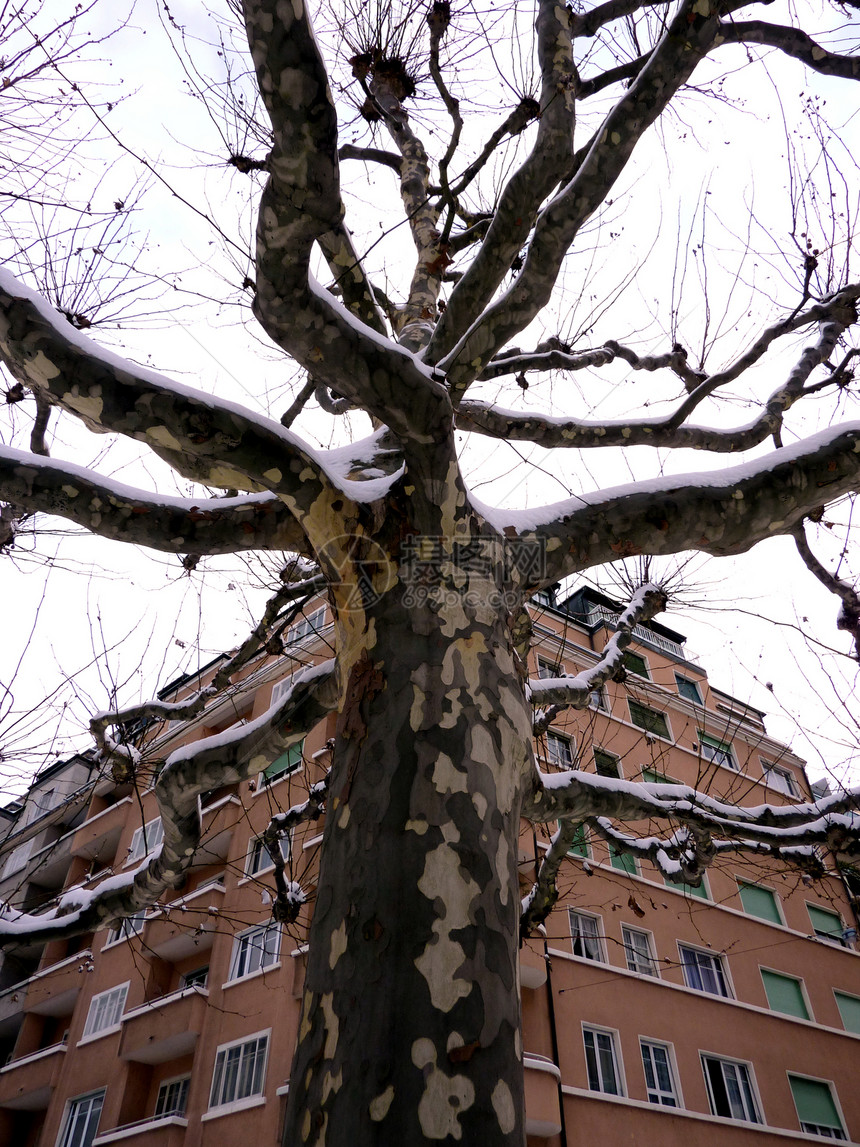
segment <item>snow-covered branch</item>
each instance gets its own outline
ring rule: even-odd
[[[616,631],[608,641],[598,661],[592,666],[571,677],[536,679],[529,682],[529,696],[536,706],[550,706],[536,713],[533,731],[537,734],[544,732],[559,713],[567,708],[583,709],[588,706],[593,692],[618,673],[623,664],[624,650],[630,645],[635,626],[652,618],[667,607],[667,594],[659,585],[645,584],[638,588],[616,622]]]
[[[167,553],[208,555],[254,550],[305,550],[308,544],[294,516],[274,494],[262,493],[222,499],[210,498],[194,499],[155,494],[136,489],[97,474],[81,466],[0,446],[0,493],[6,499],[33,511],[59,515],[103,537],[143,545]]]
[[[5,905],[0,912],[0,946],[55,939],[97,930],[154,904],[164,893],[180,887],[200,845],[202,830],[200,796],[212,789],[239,782],[260,771],[314,727],[337,703],[335,663],[330,661],[298,674],[286,696],[253,722],[182,747],[171,754],[160,773],[154,789],[165,836],[159,849],[135,869],[108,877],[92,890],[77,887],[64,891],[56,905],[41,913],[26,913]]]

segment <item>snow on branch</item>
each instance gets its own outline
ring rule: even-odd
[[[764,805],[748,807],[727,804],[684,785],[629,782],[578,771],[538,775],[537,788],[522,814],[533,821],[560,821],[541,864],[533,887],[522,903],[521,934],[526,935],[546,918],[558,896],[556,880],[560,865],[578,832],[585,825],[597,832],[615,852],[650,860],[670,882],[700,885],[704,871],[722,854],[739,852],[777,859],[819,877],[824,869],[816,849],[822,845],[842,854],[860,855],[860,789],[824,798],[817,803],[781,806]],[[638,837],[629,826],[634,822],[667,822],[676,826],[664,837],[649,834]]]
[[[135,869],[109,877],[91,890],[80,887],[65,890],[54,907],[34,915],[5,905],[0,910],[0,946],[62,938],[102,928],[154,904],[167,891],[180,887],[202,841],[200,797],[211,789],[237,783],[262,770],[289,747],[302,739],[337,703],[335,664],[333,660],[300,672],[285,696],[250,724],[212,736],[177,749],[166,761],[154,788],[164,832],[162,846]],[[317,798],[313,796],[308,806],[308,815],[313,817]]]
[[[121,738],[109,737],[107,729],[132,726],[142,721],[159,720],[175,721],[193,719],[202,713],[219,692],[229,687],[235,674],[248,663],[265,645],[268,651],[277,654],[283,652],[279,635],[294,619],[312,597],[318,595],[325,586],[324,578],[320,575],[286,584],[270,597],[260,619],[244,642],[217,669],[211,682],[192,696],[180,702],[153,700],[117,711],[96,713],[90,721],[90,728],[102,763],[110,766],[115,782],[127,782],[133,778],[141,761],[137,750]],[[296,603],[276,631],[272,632],[275,621],[289,603]],[[283,572],[284,577],[291,571],[289,565]]]
[[[209,555],[254,550],[303,550],[308,545],[294,517],[274,494],[264,493],[222,499],[210,498],[194,499],[159,495],[124,485],[75,464],[0,446],[0,493],[5,499],[33,511],[59,515],[104,537],[150,547],[166,553]]]
[[[638,588],[616,622],[616,631],[608,641],[599,660],[591,667],[571,677],[530,679],[528,688],[531,701],[536,705],[549,707],[536,713],[533,729],[536,735],[544,732],[559,713],[567,708],[583,709],[588,706],[593,691],[599,688],[622,668],[624,651],[630,644],[635,626],[650,619],[667,607],[667,594],[660,586],[647,583]]]
[[[717,471],[656,478],[643,483],[620,486],[570,498],[564,502],[527,511],[501,510],[481,505],[481,512],[497,529],[547,553],[542,582],[545,586],[590,566],[640,554],[662,555],[695,549],[715,555],[741,554],[768,537],[790,533],[804,517],[821,506],[860,489],[860,422],[847,422],[743,464]]]
[[[281,923],[290,924],[295,922],[306,900],[306,895],[300,884],[286,878],[286,867],[281,842],[299,824],[318,819],[323,815],[330,777],[326,775],[324,779],[311,786],[307,800],[301,804],[292,806],[288,811],[274,815],[263,835],[262,839],[274,867],[276,893],[273,908],[273,918]]]

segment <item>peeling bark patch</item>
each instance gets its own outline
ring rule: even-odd
[[[395,1094],[393,1085],[389,1085],[383,1092],[372,1100],[369,1106],[370,1117],[373,1122],[380,1122],[385,1118],[392,1102]]]
[[[472,990],[472,982],[456,975],[466,959],[462,946],[451,938],[451,932],[468,927],[471,923],[470,907],[481,891],[476,883],[461,871],[459,859],[446,842],[427,855],[423,874],[418,883],[419,890],[433,903],[441,906],[441,912],[432,925],[433,936],[414,964],[427,983],[433,1007],[448,1013],[461,998],[468,996]]]
[[[441,1140],[449,1136],[459,1141],[462,1137],[462,1128],[459,1122],[460,1116],[474,1103],[475,1089],[470,1080],[464,1076],[448,1077],[436,1067],[436,1051],[431,1039],[417,1039],[412,1048],[412,1058],[414,1065],[425,1072],[425,1089],[418,1106],[418,1116],[422,1131],[428,1139]]]
[[[320,997],[319,1003],[325,1019],[325,1028],[326,1038],[322,1056],[329,1060],[333,1060],[336,1054],[339,1037],[339,1018],[334,1006],[333,993],[326,993]]]
[[[516,1115],[514,1103],[509,1087],[503,1080],[499,1080],[492,1093],[491,1102],[498,1119],[501,1131],[505,1134],[512,1132],[516,1124]]]
[[[346,923],[344,920],[339,927],[332,932],[331,939],[331,945],[329,961],[329,966],[333,969],[346,950],[347,946],[347,936]]]

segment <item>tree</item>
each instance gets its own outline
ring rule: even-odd
[[[344,99],[393,149],[341,140],[324,55],[304,5],[247,0],[241,5],[258,86],[272,129],[264,156],[230,154],[233,169],[262,176],[253,271],[253,313],[271,344],[300,365],[308,380],[281,422],[181,384],[109,352],[7,271],[0,273],[0,357],[18,384],[93,430],[139,442],[189,481],[229,492],[226,497],[177,497],[124,486],[83,466],[4,447],[0,453],[0,489],[10,504],[62,516],[102,536],[180,555],[289,550],[313,560],[336,611],[336,657],[295,680],[292,689],[253,725],[173,753],[157,780],[165,843],[151,862],[86,894],[75,889],[39,916],[7,908],[0,923],[2,942],[76,934],[131,914],[181,882],[199,840],[199,793],[245,777],[295,742],[327,712],[339,713],[331,773],[292,821],[327,810],[301,1031],[290,1089],[290,1143],[433,1142],[447,1135],[488,1146],[523,1142],[516,964],[518,936],[543,920],[554,902],[557,865],[584,819],[619,849],[650,856],[670,879],[694,884],[718,855],[739,850],[815,871],[815,845],[856,848],[852,795],[838,794],[812,806],[738,808],[684,787],[601,781],[576,771],[549,779],[536,768],[531,738],[551,707],[586,707],[591,691],[618,671],[634,625],[666,607],[667,587],[643,578],[598,666],[579,677],[527,682],[522,667],[530,636],[525,602],[562,578],[637,555],[737,554],[778,533],[794,534],[804,560],[843,600],[842,622],[856,637],[860,603],[849,581],[813,556],[803,526],[860,485],[860,423],[844,421],[786,445],[790,413],[816,396],[838,413],[850,383],[860,284],[850,280],[851,223],[803,184],[793,203],[798,228],[811,201],[832,230],[825,254],[799,232],[791,303],[767,300],[772,320],[719,368],[706,363],[715,337],[706,320],[698,364],[680,342],[677,313],[659,354],[642,354],[614,338],[588,343],[593,310],[572,339],[547,336],[526,351],[510,344],[553,305],[569,254],[595,241],[588,229],[659,126],[725,46],[740,45],[742,61],[768,46],[827,77],[860,78],[858,58],[839,50],[841,33],[746,18],[730,0],[683,0],[674,7],[613,0],[584,11],[540,0],[534,11],[535,96],[525,92],[482,145],[467,137],[454,63],[470,73],[480,36],[458,57],[449,43],[458,15],[445,0],[362,23],[362,7],[342,29],[351,77]],[[742,463],[707,473],[656,477],[521,512],[487,507],[469,489],[458,448],[458,432],[569,450],[642,447],[745,455]],[[372,282],[344,220],[341,166],[360,162],[393,171],[415,251],[406,301],[396,305]],[[530,375],[567,379],[581,370],[594,380],[666,375],[670,390],[652,389],[664,412],[604,420],[514,411],[488,399],[487,384],[529,386]],[[92,717],[98,751],[118,776],[134,775],[142,760],[127,731],[139,718],[192,716],[207,702],[202,695],[178,707],[157,702]],[[318,450],[289,427],[312,393],[332,415],[364,410],[373,431],[345,448]],[[562,821],[532,891],[521,906],[515,860],[521,815],[536,823]],[[712,429],[693,420],[750,373],[755,416],[744,424]],[[219,674],[217,686],[266,641],[272,619],[298,591],[280,590],[249,642]],[[409,111],[421,84],[449,117],[430,145]],[[811,341],[788,364],[775,353],[798,333]],[[283,885],[275,912],[290,919],[299,890]],[[751,369],[768,360],[782,380],[763,386]],[[628,826],[657,820],[666,830],[640,840]],[[506,176],[490,200],[479,179],[493,170]],[[622,337],[628,311],[606,311]],[[328,267],[330,286],[318,283],[317,252]]]

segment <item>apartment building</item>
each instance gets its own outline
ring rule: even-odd
[[[737,853],[720,860],[700,888],[669,886],[648,862],[637,863],[582,831],[572,846],[559,881],[562,896],[539,936],[524,943],[520,959],[527,1127],[531,1147],[586,1143],[779,1147],[824,1138],[860,1142],[860,964],[851,876],[826,856],[827,876],[817,882]],[[250,781],[210,792],[203,802],[205,845],[177,896],[107,932],[28,947],[6,955],[0,968],[0,1143],[23,1147],[241,1147],[281,1143],[291,1052],[296,1039],[306,951],[301,924],[291,932],[271,922],[273,865],[259,838],[272,814],[300,801],[326,768],[333,717]],[[763,713],[711,686],[706,671],[686,653],[684,635],[660,623],[637,627],[623,679],[594,692],[588,710],[563,714],[535,745],[543,769],[580,767],[607,777],[690,784],[746,806],[811,799],[802,761],[767,735]],[[0,896],[23,908],[45,904],[63,888],[95,884],[138,863],[161,842],[161,826],[146,775],[133,787],[102,776],[86,752],[43,771],[23,798],[0,812]],[[183,739],[207,736],[264,713],[297,668],[327,655],[332,619],[321,599],[288,629],[285,656],[258,658],[235,687],[209,705],[191,730],[164,725],[138,730],[154,757],[163,757]],[[533,677],[577,672],[595,661],[614,630],[618,605],[584,588],[561,602],[549,591],[534,607]],[[311,886],[322,821],[298,828],[283,850],[295,879]],[[529,887],[548,837],[524,825],[519,856],[523,890]],[[215,672],[216,662],[164,689],[164,700],[187,697]]]

